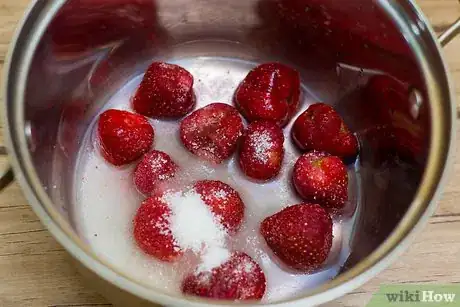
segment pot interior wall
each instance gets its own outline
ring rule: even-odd
[[[74,225],[71,207],[74,200],[75,167],[79,150],[88,127],[110,96],[129,80],[143,72],[152,60],[174,55],[179,50],[178,56],[196,55],[228,57],[251,61],[274,60],[290,64],[301,72],[302,80],[314,97],[335,107],[359,138],[361,147],[360,158],[361,198],[356,219],[350,257],[344,269],[350,268],[378,247],[396,226],[410,205],[423,173],[430,137],[430,119],[423,82],[415,60],[403,37],[375,1],[298,0],[253,0],[249,1],[199,0],[135,0],[69,0],[60,10],[49,25],[36,53],[31,68],[26,96],[25,117],[30,129],[30,149],[38,174],[58,210]]]

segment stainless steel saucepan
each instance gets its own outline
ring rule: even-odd
[[[245,66],[271,60],[284,62],[300,70],[305,95],[312,101],[319,100],[333,104],[359,138],[361,149],[359,160],[354,163],[356,206],[349,243],[350,252],[332,279],[315,282],[283,300],[263,301],[267,305],[312,306],[332,300],[358,287],[381,271],[397,258],[432,213],[444,184],[453,148],[456,114],[452,88],[441,50],[460,30],[460,19],[438,39],[414,0],[233,0],[42,0],[33,2],[12,43],[5,71],[5,103],[3,107],[6,142],[12,169],[5,172],[0,184],[3,189],[15,176],[35,212],[53,235],[75,259],[90,282],[110,299],[121,306],[147,306],[158,304],[173,306],[202,306],[233,305],[237,303],[208,301],[167,292],[129,274],[98,254],[81,234],[75,209],[78,167],[83,145],[97,115],[127,84],[140,75],[152,60],[207,63],[200,77],[211,85],[213,91],[221,91],[215,80],[221,80],[222,63],[228,63],[230,79]]]

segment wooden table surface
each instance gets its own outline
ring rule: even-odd
[[[111,306],[105,299],[86,286],[84,281],[77,273],[70,262],[70,257],[43,226],[29,207],[18,185],[13,184],[0,194],[0,307],[19,306]],[[460,184],[460,156],[457,155],[450,180],[437,210],[427,226],[412,245],[399,260],[381,274],[360,288],[327,306],[364,306],[380,284],[397,283],[434,283],[439,284],[460,283]],[[0,66],[3,66],[5,55],[17,22],[21,18],[29,0],[0,0]],[[436,31],[441,31],[460,16],[460,4],[455,0],[418,0],[419,4],[431,21]],[[457,101],[460,101],[460,37],[445,48],[445,55],[457,89]]]

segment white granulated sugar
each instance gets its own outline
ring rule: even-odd
[[[246,262],[244,266],[244,271],[247,273],[253,272],[252,271],[254,267],[253,263],[249,262]]]
[[[217,246],[211,246],[205,250],[201,258],[202,262],[198,267],[197,272],[203,272],[210,271],[214,268],[219,266],[226,262],[228,260],[230,256],[230,252],[225,248]]]
[[[170,223],[171,231],[178,246],[185,250],[190,250],[197,254],[201,255],[201,263],[197,271],[209,271],[215,267],[219,266],[229,258],[229,252],[226,247],[227,232],[223,226],[203,201],[198,193],[194,190],[189,190],[185,192],[172,192],[165,194],[161,199],[171,207]]]
[[[167,179],[172,175],[168,174],[165,174],[161,173],[168,161],[162,156],[160,155],[158,155],[154,157],[150,162],[151,171],[155,173],[160,173],[160,175],[158,177],[159,180],[163,180]]]
[[[227,198],[228,194],[226,191],[222,190],[217,190],[214,194],[215,197],[219,199],[223,199],[222,200]]]
[[[155,226],[158,230],[159,229],[160,234],[165,235],[167,235],[171,233],[171,231],[169,227],[169,223],[167,222],[166,218],[162,218],[161,220],[156,222]],[[153,223],[153,220],[150,222]]]
[[[218,221],[201,198],[201,196],[193,190],[183,192],[176,192],[168,193],[163,196],[163,200],[170,205],[172,213],[170,216],[171,231],[179,246],[185,249],[193,250],[191,251],[199,253],[206,247],[218,245],[224,246],[227,234],[225,229]]]
[[[252,272],[254,268],[254,264],[249,259],[245,258],[241,259],[240,260],[234,271],[236,274],[240,274],[244,272],[246,273],[250,273]]]
[[[158,170],[164,167],[164,166],[167,162],[167,160],[163,157],[161,155],[157,155],[150,161],[152,169],[153,170]]]
[[[264,131],[261,132],[257,131],[252,134],[250,138],[251,146],[254,148],[255,152],[254,156],[256,160],[263,163],[267,163],[269,159],[269,152],[271,149],[273,144],[271,136],[266,132]]]

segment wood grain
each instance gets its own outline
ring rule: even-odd
[[[69,256],[42,225],[27,204],[17,184],[12,184],[0,195],[0,306],[61,306],[111,306],[106,300],[89,288],[71,265]],[[430,220],[429,224],[405,254],[399,260],[377,277],[362,287],[326,306],[364,306],[381,284],[396,283],[460,283],[460,263],[457,258],[460,253],[460,242],[458,235],[460,228],[460,188],[457,184],[460,180],[460,157],[455,162],[450,180],[435,215]],[[0,65],[1,67],[16,24],[21,18],[29,0],[3,0],[0,4]],[[455,0],[419,0],[418,2],[437,31],[442,31],[460,15],[460,4]],[[460,39],[455,39],[444,51],[453,79],[457,85],[460,84]],[[460,86],[456,86],[457,101],[460,101]],[[0,167],[6,163],[5,159],[0,159]],[[458,134],[460,139],[460,128]]]

